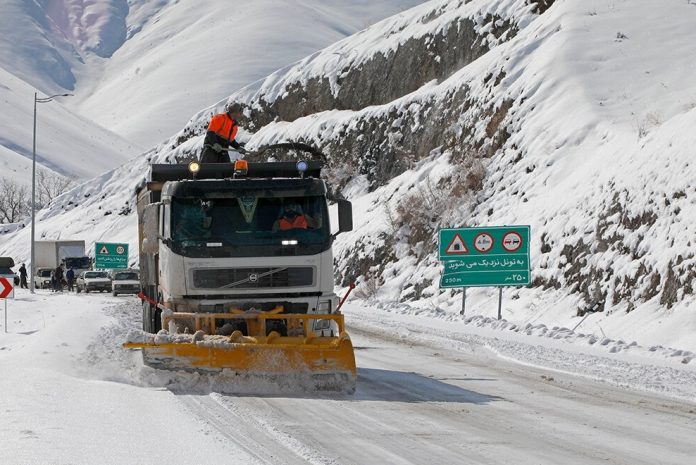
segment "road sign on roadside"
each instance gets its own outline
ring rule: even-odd
[[[468,249],[462,238],[457,233],[452,240],[447,248],[445,253],[449,255],[458,255],[465,254],[469,253]]]
[[[4,329],[5,333],[9,332],[8,331],[8,318],[7,299],[14,298],[14,275],[0,275],[0,299],[4,301]]]
[[[0,299],[14,299],[14,275],[0,275]]]
[[[103,243],[97,242],[95,245],[95,268],[100,269],[123,269],[128,268],[128,243]]]
[[[530,269],[529,244],[530,230],[529,226],[509,226],[499,227],[488,227],[445,229],[439,231],[439,259],[444,262],[444,271],[440,281],[440,288],[488,286],[522,286],[530,283]],[[464,244],[472,244],[464,252],[460,250],[452,251],[453,241],[460,241]]]

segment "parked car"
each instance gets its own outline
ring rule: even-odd
[[[137,294],[141,290],[139,278],[139,274],[137,270],[117,270],[112,273],[112,293],[115,297],[120,294]]]
[[[76,282],[77,292],[85,291],[87,294],[91,291],[110,292],[112,288],[111,280],[107,272],[103,271],[83,271],[78,276]]]
[[[51,274],[53,270],[49,268],[40,268],[36,270],[36,274],[33,279],[34,279],[34,284],[35,288],[42,289],[51,289]]]
[[[14,273],[10,268],[0,267],[0,274],[1,276],[10,277],[11,275],[14,286],[16,287],[20,285],[20,280],[19,276]]]
[[[14,260],[10,257],[0,257],[0,274],[7,277],[11,276],[15,286],[19,286],[20,282],[19,278],[11,268],[15,266]]]

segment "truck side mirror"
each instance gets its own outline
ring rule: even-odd
[[[352,209],[352,205],[350,201],[342,199],[337,200],[339,221],[339,232],[345,232],[352,231],[353,227]]]
[[[142,229],[143,233],[142,246],[142,250],[147,254],[156,254],[159,250],[159,211],[160,203],[155,203],[146,206],[143,212],[143,220]]]

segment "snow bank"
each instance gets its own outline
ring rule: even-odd
[[[523,364],[588,378],[616,386],[657,393],[690,401],[696,401],[696,365],[693,352],[666,348],[659,346],[641,346],[635,342],[628,342],[576,332],[564,327],[549,328],[542,324],[517,324],[478,315],[464,316],[439,309],[424,309],[405,304],[392,305],[361,302],[352,302],[346,306],[347,323],[358,333],[386,335],[407,344],[422,344],[454,354],[458,352],[488,354],[491,366],[495,364],[498,357]]]

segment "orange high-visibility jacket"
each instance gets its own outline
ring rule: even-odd
[[[211,120],[208,127],[208,132],[211,132],[224,139],[229,143],[234,140],[238,131],[238,126],[236,122],[230,118],[228,114],[223,113],[214,115]]]
[[[308,225],[307,221],[304,215],[297,215],[291,223],[288,219],[284,217],[280,219],[279,224],[279,230],[302,229],[307,229]]]

